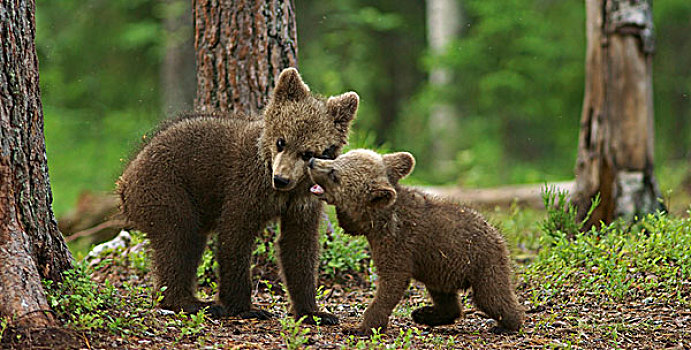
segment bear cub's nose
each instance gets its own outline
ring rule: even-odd
[[[282,188],[287,186],[290,182],[290,180],[277,175],[273,177],[273,179],[275,187],[278,188]]]

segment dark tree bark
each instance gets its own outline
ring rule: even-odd
[[[652,59],[654,48],[652,13],[652,0],[587,0],[587,24],[586,84],[576,169],[576,190],[574,196],[581,218],[585,215],[591,200],[599,192],[601,196],[601,204],[594,212],[586,227],[601,221],[608,223],[619,216],[631,219],[635,215],[653,212],[664,208],[658,200],[661,196],[653,173],[653,140]]]
[[[166,36],[166,48],[165,55],[161,69],[161,86],[163,110],[168,116],[191,109],[194,102],[196,86],[195,57],[193,35],[193,25],[191,3],[187,0],[165,0],[165,12],[164,25]]]
[[[194,0],[195,39],[197,72],[197,96],[194,107],[200,112],[229,111],[248,113],[257,113],[267,104],[269,94],[274,85],[273,79],[286,67],[297,67],[297,35],[294,8],[291,0]]]
[[[0,317],[9,317],[18,326],[34,327],[56,325],[46,300],[40,278],[59,281],[63,271],[71,267],[72,258],[58,229],[51,207],[52,198],[48,175],[43,127],[43,116],[39,90],[38,67],[35,45],[35,0],[13,0],[0,2],[0,267]]]

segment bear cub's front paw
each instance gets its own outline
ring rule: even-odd
[[[200,310],[204,310],[205,314],[210,317],[214,319],[219,319],[227,316],[227,312],[223,306],[215,304],[208,302],[198,302],[192,303],[182,306],[182,311],[189,314],[197,314]]]
[[[227,316],[227,312],[223,306],[215,304],[216,305],[211,305],[206,308],[205,313],[209,316],[214,319],[219,319]]]
[[[439,310],[431,306],[427,306],[416,309],[411,314],[414,321],[419,324],[422,324],[433,327],[436,326],[454,324],[456,320],[460,315],[446,313]]]

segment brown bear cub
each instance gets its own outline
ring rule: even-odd
[[[383,155],[367,150],[353,150],[333,160],[314,159],[310,163],[309,175],[315,183],[310,192],[335,206],[339,223],[346,233],[353,235],[365,235],[371,247],[373,260],[380,276],[375,298],[364,314],[364,319],[357,329],[346,331],[357,334],[371,334],[373,328],[385,331],[391,313],[406,291],[412,278],[424,283],[435,305],[413,310],[412,317],[415,322],[431,326],[451,324],[463,314],[457,295],[459,290],[472,289],[474,302],[481,311],[498,321],[499,327],[494,331],[517,331],[523,323],[524,311],[517,301],[513,288],[509,254],[504,240],[500,233],[475,211],[421,191],[399,185],[398,181],[412,171],[415,161],[411,154],[404,152]]]
[[[317,316],[323,324],[335,324],[339,321],[335,315],[318,311],[315,296],[319,248],[317,232],[323,203],[309,193],[311,183],[306,170],[308,161],[313,157],[333,159],[347,142],[349,128],[358,107],[359,97],[354,91],[326,99],[312,95],[296,70],[289,67],[281,73],[263,115],[259,117],[192,115],[164,124],[129,164],[118,182],[122,210],[134,227],[146,233],[151,242],[155,288],[166,286],[161,306],[169,309],[195,312],[204,307],[214,318],[228,315],[263,319],[271,317],[270,313],[253,308],[251,302],[250,260],[256,235],[272,220],[280,220],[281,233],[277,243],[279,263],[291,301],[291,311],[296,317]],[[219,291],[216,303],[204,303],[196,298],[196,270],[211,231],[219,235],[216,256],[219,266]],[[308,317],[306,322],[314,322],[314,318]]]

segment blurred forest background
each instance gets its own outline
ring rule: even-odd
[[[300,72],[313,90],[328,96],[354,89],[361,97],[361,106],[351,144],[388,150],[408,150],[419,159],[413,181],[427,184],[452,183],[470,187],[573,179],[584,87],[585,35],[585,12],[583,0],[460,0],[460,34],[438,55],[428,48],[426,2],[418,0],[296,0]],[[37,42],[48,157],[57,216],[69,209],[82,191],[111,191],[128,157],[137,149],[143,134],[168,115],[191,107],[195,86],[192,14],[188,1],[166,0],[37,0]],[[689,172],[691,160],[691,0],[665,0],[654,3],[657,49],[654,59],[654,84],[656,143],[656,167],[663,191],[679,186]],[[459,129],[447,140],[455,154],[450,171],[440,171],[431,160],[435,158],[428,120],[432,108],[440,103],[453,107]],[[449,85],[441,89],[429,83],[430,70],[446,68],[452,78]]]

